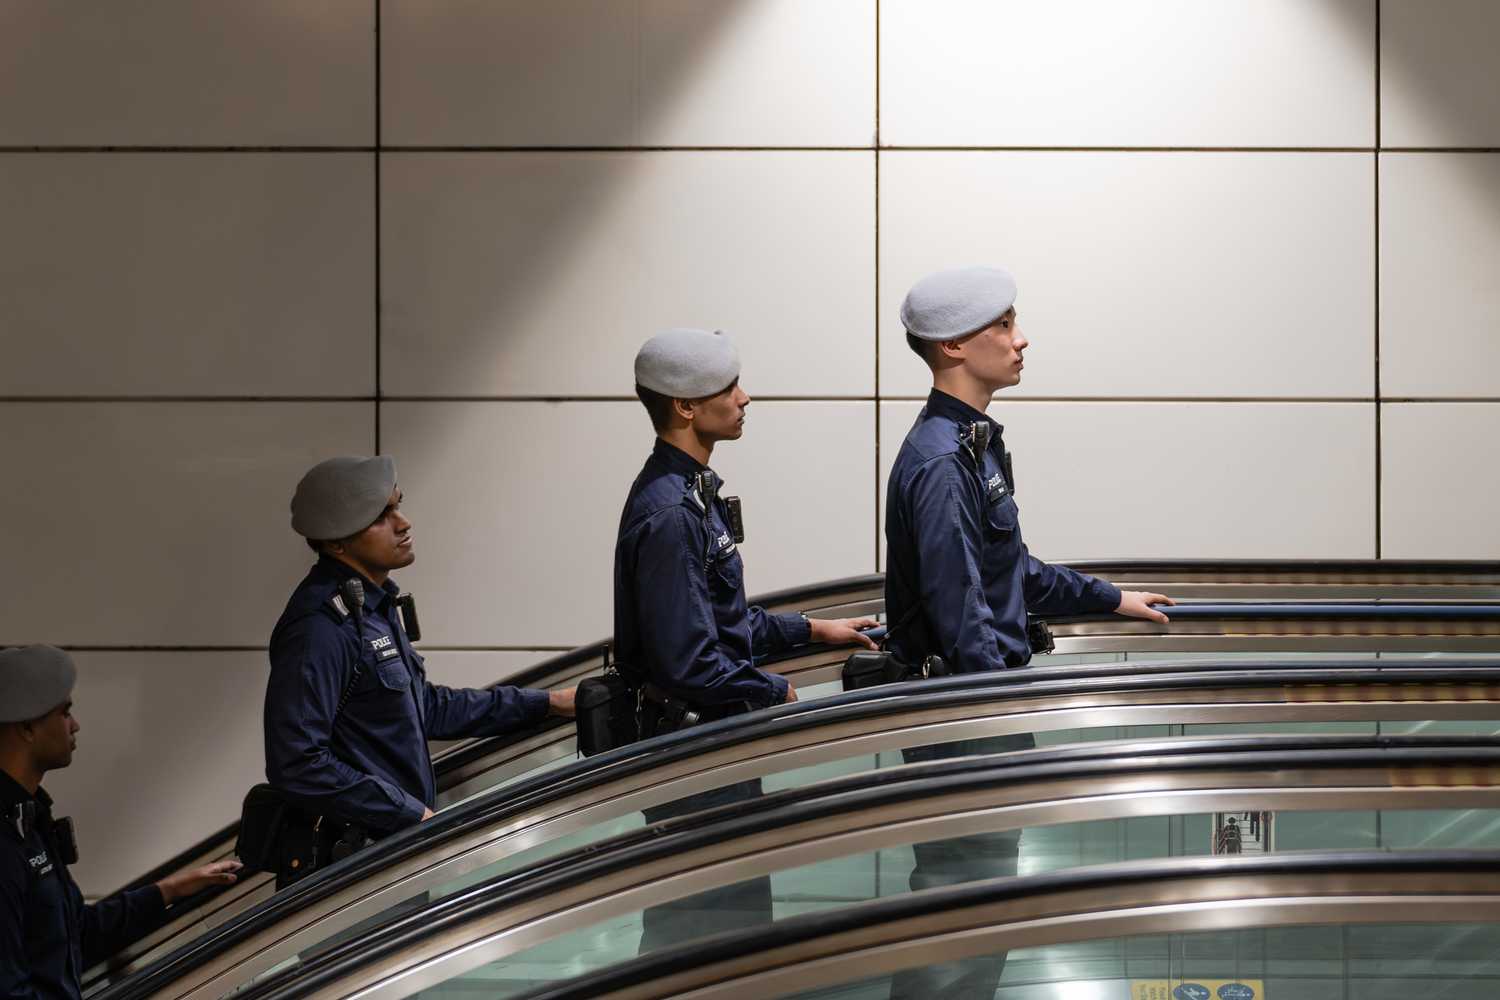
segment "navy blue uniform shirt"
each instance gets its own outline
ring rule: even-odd
[[[300,800],[314,813],[330,813],[378,831],[391,831],[419,822],[425,810],[435,805],[436,785],[427,743],[431,740],[497,735],[540,722],[548,713],[548,693],[505,686],[481,690],[448,688],[427,682],[423,659],[409,644],[394,601],[400,589],[390,580],[378,588],[364,578],[365,608],[362,640],[336,591],[341,581],[359,575],[342,562],[323,556],[294,591],[269,642],[271,668],[264,713],[267,780]],[[349,694],[341,712],[337,710],[347,688]]]
[[[785,701],[788,681],[755,668],[753,658],[807,642],[810,629],[798,614],[771,614],[746,603],[742,561],[731,535],[725,503],[718,495],[706,508],[695,488],[694,476],[707,468],[679,449],[659,439],[629,493],[621,516],[614,563],[615,659],[629,671],[699,708],[717,709],[709,718],[774,705]]]
[[[918,663],[928,654],[939,654],[956,674],[1022,666],[1031,658],[1026,632],[1028,610],[1042,616],[1113,612],[1120,603],[1120,590],[1107,582],[1031,557],[1023,540],[1000,425],[960,400],[934,389],[899,451],[888,482],[886,519],[887,561],[885,588],[887,624],[893,628],[888,648],[907,663]],[[990,443],[977,462],[961,438],[976,420],[991,426]]]
[[[82,894],[62,860],[52,832],[52,801],[41,788],[34,797],[6,773],[0,770],[0,918],[0,998],[7,1000],[75,1000],[81,996],[82,971],[150,932],[165,921],[165,903],[155,884],[120,893],[92,905],[84,905]],[[23,837],[12,817],[17,804],[35,801],[36,821]]]

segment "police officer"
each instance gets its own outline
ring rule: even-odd
[[[909,346],[931,369],[933,389],[897,455],[888,481],[886,514],[887,566],[885,589],[889,649],[910,665],[937,654],[955,674],[1026,666],[1032,655],[1027,635],[1028,613],[1058,615],[1111,612],[1165,623],[1168,617],[1151,605],[1174,603],[1160,594],[1122,591],[1108,582],[1035,559],[1022,540],[1011,459],[1002,439],[1003,428],[985,415],[994,392],[1020,382],[1026,341],[1016,320],[1016,282],[1006,270],[973,266],[931,274],[912,287],[900,308]],[[912,890],[1015,873],[1019,834],[981,835],[916,846]],[[983,960],[942,965],[894,977],[891,997],[992,996],[1006,958],[1003,954]],[[1028,748],[1035,745],[1029,734],[915,748],[904,753],[909,762]]]
[[[706,722],[797,699],[786,678],[756,668],[756,657],[809,642],[875,645],[858,630],[876,625],[875,619],[810,620],[800,614],[773,614],[747,604],[737,540],[744,537],[722,491],[723,481],[708,467],[716,444],[741,438],[750,399],[739,384],[740,362],[734,343],[725,333],[683,329],[665,332],[647,341],[635,359],[636,390],[657,433],[653,449],[628,494],[621,517],[614,562],[615,657],[624,677],[644,686],[643,729],[650,736],[698,719]],[[759,878],[730,889],[647,910],[641,953],[687,937],[770,921],[770,881]],[[760,794],[758,779],[646,811],[648,822]]]
[[[447,688],[427,681],[422,657],[411,647],[398,605],[399,589],[389,574],[415,561],[411,525],[400,509],[402,499],[393,458],[334,457],[313,467],[299,482],[291,503],[292,525],[319,557],[292,595],[272,634],[264,719],[267,780],[304,808],[303,822],[314,816],[347,825],[343,843],[353,847],[431,817],[436,798],[435,777],[427,747],[429,740],[498,735],[533,725],[550,715],[572,717],[574,689],[547,692],[503,686],[483,690]],[[289,884],[308,873],[295,857],[278,873],[278,886]]]
[[[27,646],[0,651],[0,997],[45,1000],[80,997],[82,971],[164,923],[170,904],[212,886],[233,883],[240,865],[234,861],[215,862],[87,905],[68,868],[77,858],[70,820],[53,817],[52,800],[40,786],[46,772],[70,766],[80,726],[72,715],[72,691],[77,671],[68,653],[50,646]]]

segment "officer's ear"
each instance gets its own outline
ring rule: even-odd
[[[672,410],[674,415],[681,420],[691,424],[694,418],[696,401],[677,398],[672,399]]]

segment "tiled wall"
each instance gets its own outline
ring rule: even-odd
[[[631,391],[630,360],[641,339],[668,325],[724,326],[739,337],[752,404],[746,437],[715,460],[746,505],[748,586],[755,591],[878,569],[880,481],[925,389],[923,366],[905,349],[895,310],[912,279],[952,263],[1004,262],[1019,274],[1028,382],[993,407],[1015,452],[1029,542],[1041,556],[1500,557],[1494,496],[1500,385],[1500,66],[1491,55],[1500,9],[1488,0],[481,0],[160,0],[99,4],[0,0],[0,463],[7,537],[0,642],[51,641],[80,649],[80,759],[49,783],[81,821],[85,887],[100,892],[221,823],[260,768],[259,711],[267,633],[308,555],[287,527],[286,501],[301,470],[326,454],[383,450],[398,457],[420,558],[400,580],[421,597],[434,675],[455,683],[484,681],[609,630],[610,556],[620,501],[651,440]]]

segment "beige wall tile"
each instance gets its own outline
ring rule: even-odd
[[[1108,558],[1372,558],[1374,554],[1374,404],[1256,403],[1189,404],[1000,402],[991,405],[989,415],[1005,426],[1005,442],[1012,453],[1025,535],[1032,554],[1049,561]],[[889,470],[922,404],[914,402],[881,403],[882,503]]]
[[[1380,164],[1381,388],[1383,396],[1500,396],[1500,203],[1500,154],[1435,153],[1382,155]]]
[[[5,286],[6,316],[0,331],[0,395],[371,395],[374,387],[374,190],[371,158],[347,154],[160,154],[11,155],[0,158],[0,211],[9,237],[0,245],[0,282]]]
[[[881,155],[880,262],[881,394],[924,394],[927,371],[905,346],[898,307],[910,285],[930,270],[975,263],[1007,265],[1018,277],[1020,325],[1031,342],[1021,395],[1166,396],[1369,396],[1373,388],[1373,157],[1359,154],[906,152]]]
[[[426,641],[435,646],[516,645],[574,646],[612,633],[613,551],[623,501],[654,440],[645,411],[634,402],[391,403],[382,408],[383,447],[398,459],[419,560],[400,575],[400,583],[419,597]],[[727,494],[743,496],[746,514],[746,584],[751,593],[870,571],[873,560],[873,403],[767,402],[751,404],[744,440],[720,445],[713,465],[728,480]]]
[[[839,146],[871,144],[874,124],[875,9],[867,0],[649,0],[631,5],[605,0],[554,0],[546,4],[465,0],[384,0],[381,38],[385,142],[398,145],[620,146]]]
[[[312,559],[289,525],[288,505],[296,483],[311,464],[336,454],[368,454],[372,447],[373,403],[225,403],[0,403],[0,463],[11,485],[0,502],[0,516],[12,528],[5,573],[11,582],[0,606],[0,644],[35,642],[83,646],[264,645],[291,591]]]
[[[155,0],[149,3],[60,4],[44,0],[11,0],[0,7],[0,92],[12,98],[0,103],[0,145],[371,145],[374,140],[374,9],[370,0],[258,0],[254,3]]]
[[[1494,146],[1500,143],[1500,110],[1493,97],[1500,89],[1500,64],[1495,60],[1494,41],[1500,30],[1500,7],[1490,0],[1428,0],[1422,3],[1388,0],[1381,4],[1381,142],[1387,146]]]
[[[1186,0],[1069,0],[1041,3],[1024,0],[883,0],[881,7],[881,140],[890,145],[1083,146],[1342,146],[1374,143],[1375,5],[1371,0],[1237,0],[1209,5]]]
[[[418,643],[418,650],[423,656],[429,680],[433,683],[453,687],[487,687],[498,682],[507,682],[525,670],[562,654],[554,650],[472,650],[426,649],[427,642]],[[419,603],[419,613],[425,611],[425,606]]]
[[[1435,404],[1382,404],[1381,430],[1382,555],[1387,558],[1430,559],[1500,559],[1500,524],[1495,517],[1495,497],[1500,491],[1500,463],[1496,459],[1500,428],[1500,403],[1439,403]]]
[[[388,155],[382,174],[383,376],[385,392],[396,395],[630,395],[634,354],[646,337],[672,326],[729,329],[740,345],[747,387],[766,395],[866,395],[873,389],[873,153],[676,153]]]

